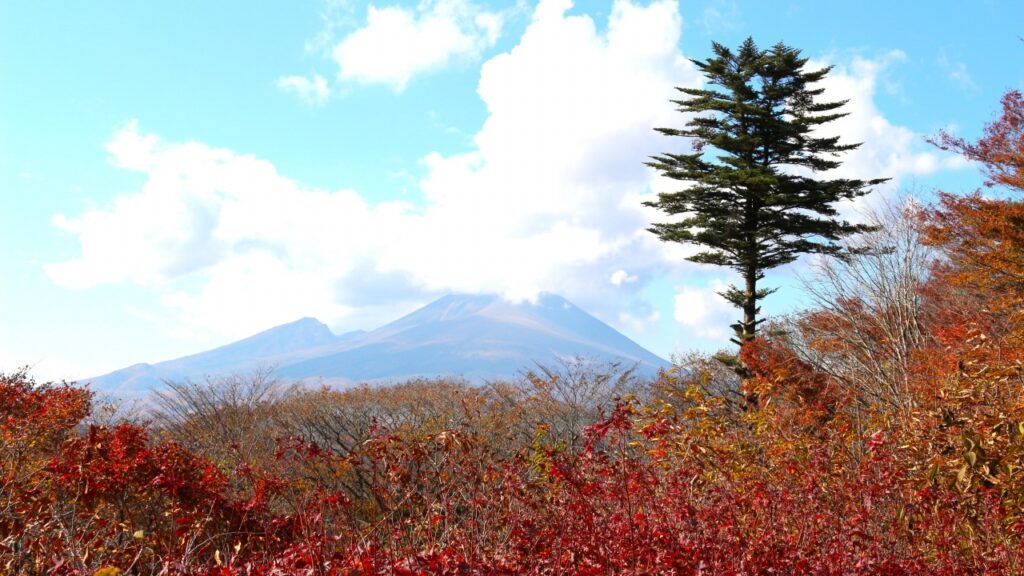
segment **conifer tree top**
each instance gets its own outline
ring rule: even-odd
[[[816,86],[832,69],[804,70],[808,61],[799,51],[780,42],[763,51],[749,37],[735,52],[717,42],[713,44],[714,58],[693,61],[707,79],[706,88],[677,88],[686,98],[673,101],[688,118],[684,128],[655,128],[664,135],[690,138],[692,153],[655,155],[648,164],[681,183],[680,191],[659,194],[657,201],[645,203],[680,218],[672,222],[653,224],[649,230],[664,240],[701,245],[704,250],[688,258],[692,261],[730,267],[741,273],[746,281],[745,289],[730,288],[723,296],[746,311],[744,325],[755,322],[756,302],[770,292],[755,288],[764,271],[791,262],[804,253],[839,255],[847,253],[839,242],[844,237],[870,228],[841,220],[833,203],[863,196],[885,179],[862,180],[826,177],[827,172],[842,165],[839,156],[857,148],[860,144],[840,142],[838,137],[821,135],[818,128],[844,116],[839,110],[846,102],[821,100],[824,89]],[[753,334],[753,325],[743,328],[748,338]]]
[[[886,179],[863,180],[815,178],[819,174],[840,166],[839,154],[856,149],[860,144],[841,144],[838,137],[817,136],[813,129],[846,115],[837,111],[846,101],[818,101],[824,89],[811,86],[827,75],[832,68],[804,71],[807,61],[798,50],[780,43],[761,51],[749,37],[736,52],[718,43],[713,44],[714,57],[705,61],[693,60],[708,80],[709,88],[677,88],[690,98],[673,101],[681,112],[693,114],[684,128],[656,128],[662,134],[692,138],[692,154],[666,154],[653,157],[649,163],[667,176],[687,183],[681,191],[660,194],[658,201],[647,203],[671,214],[687,214],[681,222],[655,225],[650,230],[665,240],[698,243],[709,249],[690,258],[695,261],[730,266],[742,272],[751,264],[762,270],[791,262],[801,253],[840,253],[839,238],[865,229],[838,219],[832,203],[861,196]]]

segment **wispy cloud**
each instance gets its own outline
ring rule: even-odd
[[[951,81],[966,90],[973,91],[980,89],[971,76],[965,63],[952,60],[948,56],[944,49],[936,59],[936,63],[946,74]]]
[[[303,102],[307,105],[313,107],[323,106],[329,100],[330,92],[326,79],[314,72],[310,77],[300,76],[288,76],[279,78],[276,85],[283,91],[295,94]]]
[[[724,31],[730,31],[738,29],[743,26],[743,15],[741,10],[735,0],[712,0],[705,5],[699,21],[708,34],[712,34]]]

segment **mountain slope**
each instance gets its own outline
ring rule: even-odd
[[[272,367],[295,361],[328,347],[362,335],[363,331],[353,332],[338,336],[332,333],[327,326],[312,318],[305,318],[275,327],[239,341],[207,351],[184,357],[154,364],[141,363],[98,377],[86,380],[100,393],[118,396],[134,396],[159,387],[166,380],[180,380],[219,376],[250,371],[262,366]]]
[[[443,374],[458,375],[473,379],[483,379],[514,376],[518,371],[531,368],[535,363],[550,364],[573,356],[638,363],[641,373],[652,374],[668,363],[557,295],[542,295],[535,304],[528,303],[512,304],[496,296],[475,296],[453,295],[443,298],[394,322],[348,342],[336,352],[283,366],[279,374],[295,378],[321,377],[351,380],[395,379]]]
[[[557,364],[560,360],[580,357],[602,361],[620,361],[638,366],[639,373],[650,376],[670,364],[557,295],[543,295],[534,303],[510,303],[497,296],[449,295],[376,330],[336,336],[323,324],[309,317],[216,349],[154,365],[139,364],[89,380],[98,392],[122,397],[139,396],[159,387],[163,380],[197,379],[250,371],[261,366],[276,367],[275,375],[289,379],[322,378],[337,382],[392,381],[416,377],[459,376],[476,381],[510,377],[539,364]]]

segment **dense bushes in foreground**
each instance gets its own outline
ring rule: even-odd
[[[702,390],[700,376],[666,377],[657,397],[644,406],[621,402],[604,418],[586,427],[578,450],[550,439],[543,424],[516,446],[513,431],[502,446],[484,433],[490,413],[468,409],[451,428],[392,431],[371,426],[365,441],[346,451],[329,450],[297,438],[281,440],[271,454],[250,454],[251,461],[226,469],[134,424],[74,430],[89,405],[87,392],[65,386],[35,385],[20,373],[3,378],[3,489],[0,498],[0,555],[5,573],[92,574],[108,566],[139,574],[435,574],[533,573],[734,574],[803,573],[825,574],[1012,573],[1022,569],[1019,479],[992,463],[1021,440],[997,447],[988,438],[944,456],[945,446],[927,457],[905,443],[913,434],[906,425],[859,437],[843,408],[801,400],[806,385],[788,389],[786,382],[801,381],[806,366],[766,348],[760,352],[762,408],[741,412]],[[473,398],[481,391],[438,382],[449,397]],[[966,475],[954,465],[961,460],[971,465]],[[400,396],[410,391],[397,387],[388,392]],[[916,432],[935,441],[943,435]]]
[[[0,574],[196,574],[1024,574],[1024,240],[1021,202],[978,194],[964,198],[942,196],[938,205],[882,215],[883,232],[857,240],[882,248],[862,258],[823,265],[809,284],[812,309],[779,322],[741,352],[750,377],[742,382],[712,358],[692,358],[652,383],[637,382],[627,371],[573,365],[482,388],[451,381],[417,381],[391,387],[333,391],[284,387],[260,374],[202,385],[180,383],[168,388],[147,421],[96,424],[89,391],[74,386],[35,382],[24,372],[0,377]],[[1004,115],[977,145],[946,137],[941,143],[983,164],[995,183],[1020,193],[1024,136],[1019,93],[1004,98]]]

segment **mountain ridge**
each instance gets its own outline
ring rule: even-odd
[[[558,295],[542,294],[533,302],[512,303],[496,295],[449,294],[376,329],[335,335],[324,323],[309,317],[277,326],[238,341],[192,355],[153,364],[140,363],[87,380],[101,393],[125,397],[141,396],[161,386],[164,380],[200,379],[247,372],[264,366],[281,378],[299,380],[319,378],[338,383],[393,381],[417,377],[456,376],[479,382],[512,377],[539,364],[550,364],[573,358],[588,358],[598,361],[621,361],[636,365],[639,374],[652,376],[670,364]]]

